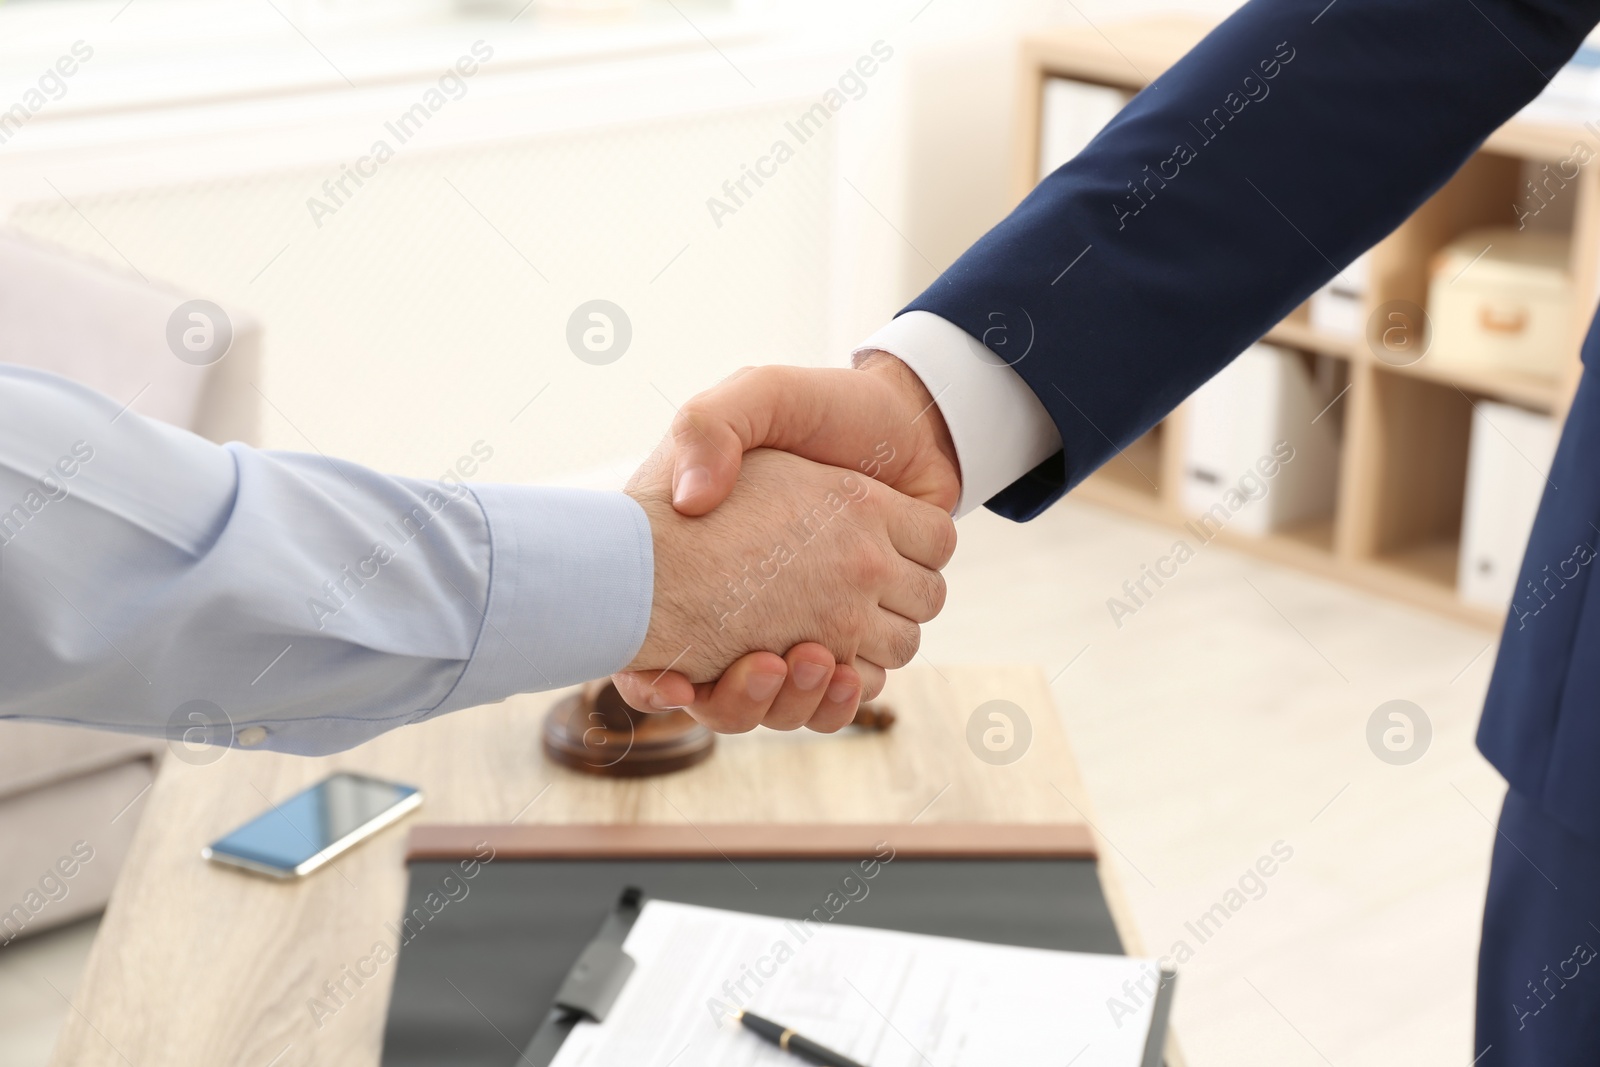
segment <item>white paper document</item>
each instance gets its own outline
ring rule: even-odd
[[[637,967],[603,1023],[578,1023],[551,1067],[794,1067],[802,1061],[744,1031],[733,1018],[740,1007],[765,1016],[869,1067],[1024,1067],[1032,1064],[1081,1067],[1141,1067],[1154,1012],[1157,970],[1150,960],[984,944],[956,939],[756,916],[651,899],[624,942]]]

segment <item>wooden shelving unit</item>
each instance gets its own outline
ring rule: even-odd
[[[1575,293],[1568,368],[1559,381],[1507,372],[1457,369],[1427,359],[1398,367],[1378,359],[1365,341],[1313,330],[1304,306],[1267,332],[1264,341],[1343,362],[1350,386],[1329,416],[1340,418],[1343,432],[1337,507],[1334,517],[1260,538],[1223,530],[1217,540],[1488,627],[1499,627],[1505,614],[1464,603],[1455,592],[1472,404],[1480,398],[1500,400],[1564,418],[1580,375],[1579,346],[1600,289],[1600,167],[1585,167],[1576,181],[1571,268]],[[1514,224],[1522,161],[1557,162],[1568,157],[1576,140],[1595,141],[1585,130],[1512,121],[1494,133],[1453,179],[1374,249],[1366,312],[1399,298],[1425,307],[1429,260],[1460,233],[1483,226]],[[1177,16],[1035,34],[1024,41],[1014,168],[1017,200],[1037,184],[1043,94],[1047,78],[1062,78],[1137,92],[1190,49],[1213,25],[1207,21]],[[1180,504],[1185,412],[1182,407],[1077,488],[1074,494],[1148,519],[1181,524],[1188,519]]]

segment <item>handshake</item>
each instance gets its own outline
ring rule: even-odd
[[[683,707],[718,732],[743,732],[758,726],[833,732],[852,722],[858,703],[882,690],[886,670],[906,665],[918,651],[920,628],[944,606],[945,584],[939,572],[953,554],[956,538],[951,512],[960,496],[960,475],[954,446],[934,400],[915,373],[891,355],[873,352],[856,369],[748,368],[685,404],[665,439],[625,487],[651,521],[655,566],[651,617],[644,645],[615,681],[626,702],[644,712]]]

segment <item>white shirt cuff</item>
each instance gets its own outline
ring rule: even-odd
[[[959,327],[928,311],[910,311],[892,320],[863,341],[852,353],[857,360],[872,351],[883,351],[901,360],[920,378],[934,398],[950,432],[961,468],[962,490],[954,513],[958,518],[977,508],[1062,448],[1060,434],[1048,411],[1022,377],[998,356]]]

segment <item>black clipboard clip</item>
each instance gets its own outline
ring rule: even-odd
[[[627,887],[602,923],[598,932],[581,953],[561,984],[548,1014],[516,1062],[534,1067],[548,1067],[573,1028],[581,1021],[603,1022],[635,969],[635,961],[623,951],[622,947],[643,906],[646,895],[637,887]]]

